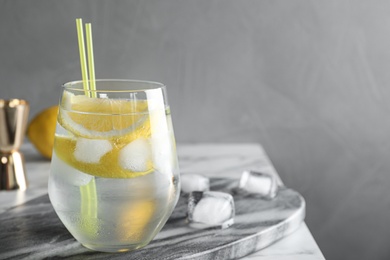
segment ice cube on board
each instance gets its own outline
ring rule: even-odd
[[[234,222],[235,210],[233,197],[228,193],[213,191],[208,191],[202,192],[196,191],[190,193],[188,203],[188,220],[191,226],[197,228],[217,227],[224,228],[231,226]]]
[[[277,192],[278,187],[276,179],[273,175],[267,173],[252,171],[243,171],[239,184],[240,189],[251,194],[254,194],[266,198],[270,199],[275,197]]]
[[[209,178],[206,177],[198,174],[182,174],[181,177],[181,188],[182,192],[187,193],[189,193],[195,191],[208,191],[210,188],[210,183]]]

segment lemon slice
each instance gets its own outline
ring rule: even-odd
[[[77,96],[68,93],[64,94],[59,112],[58,123],[74,135],[68,136],[56,135],[54,149],[58,157],[69,165],[82,172],[99,177],[112,178],[131,178],[144,175],[153,171],[152,155],[149,141],[151,134],[150,119],[148,111],[148,105],[146,101],[100,98],[92,98],[84,96]]]
[[[56,135],[55,140],[55,152],[58,157],[69,165],[76,169],[85,173],[99,177],[110,178],[132,178],[145,175],[153,171],[153,165],[152,160],[148,154],[145,154],[144,167],[133,168],[123,167],[120,162],[121,148],[126,145],[122,144],[115,146],[109,151],[96,160],[86,161],[74,155],[77,150],[77,144],[80,138],[65,137]],[[88,153],[93,153],[96,151],[92,150]],[[131,160],[131,154],[128,159]]]
[[[111,99],[105,98],[90,98],[82,95],[76,96],[72,94],[65,92],[61,104],[58,120],[60,125],[77,136],[98,139],[103,139],[122,136],[135,130],[143,125],[149,118],[148,113],[148,105],[146,101],[138,100]]]

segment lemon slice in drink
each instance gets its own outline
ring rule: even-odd
[[[150,119],[148,113],[148,107],[146,101],[122,100],[91,98],[84,96],[76,96],[68,94],[63,97],[58,120],[59,124],[73,134],[73,136],[66,136],[56,135],[55,140],[55,151],[58,157],[69,165],[85,173],[99,177],[110,178],[131,178],[144,175],[153,171],[153,165],[152,161],[149,141],[151,133],[150,128]]]
[[[59,124],[76,136],[98,139],[104,139],[118,136],[122,136],[130,132],[135,131],[138,127],[142,127],[144,123],[148,120],[148,105],[146,101],[138,100],[113,99],[105,98],[92,98],[82,95],[77,96],[70,93],[65,92],[61,103],[61,107],[59,115]]]
[[[91,155],[85,155],[84,157],[76,156],[78,152],[78,143],[80,142],[80,138],[72,138],[61,136],[55,136],[55,154],[63,161],[76,169],[85,173],[99,177],[110,178],[132,178],[145,175],[153,171],[153,165],[150,153],[145,149],[144,154],[140,154],[134,151],[133,155],[130,151],[127,160],[131,161],[140,161],[138,157],[142,156],[141,166],[134,164],[127,167],[122,163],[121,163],[123,151],[127,147],[132,145],[132,143],[142,140],[146,143],[144,138],[135,140],[129,144],[123,143],[118,143],[112,146],[111,150],[103,154],[97,159],[89,159]],[[91,153],[99,153],[94,150],[88,152]],[[135,152],[136,159],[132,158]],[[94,149],[99,149],[97,144]],[[144,144],[145,147],[148,144]]]

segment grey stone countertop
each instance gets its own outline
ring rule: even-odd
[[[259,144],[248,143],[246,144],[178,144],[179,161],[181,174],[187,174],[191,173],[200,174],[213,178],[238,179],[244,170],[256,170],[265,172],[275,175],[280,184],[283,184],[264,150]],[[47,182],[50,166],[50,162],[42,158],[29,143],[25,143],[20,151],[25,155],[27,178],[30,187],[25,191],[0,191],[0,220],[2,215],[9,214],[9,209],[16,206],[40,197],[45,200],[42,196],[47,194]],[[293,233],[286,236],[272,244],[252,254],[246,256],[241,259],[263,259],[267,260],[296,259],[304,260],[309,259],[325,259],[305,223],[302,223]],[[43,247],[41,253],[29,254],[25,254],[25,259],[33,259],[46,258],[50,256],[44,253],[45,249]],[[8,248],[0,244],[0,258],[6,257],[14,258],[15,256]],[[7,236],[12,236],[12,234],[2,234],[3,239]],[[67,246],[75,246],[73,242]]]

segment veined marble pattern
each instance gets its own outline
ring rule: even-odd
[[[288,188],[280,192],[281,196],[274,201],[285,214],[289,215],[287,208],[294,208],[297,213],[292,215],[287,224],[278,225],[277,232],[263,232],[267,229],[263,223],[283,223],[283,217],[265,204],[258,205],[254,208],[263,209],[259,215],[253,214],[242,215],[243,210],[248,210],[248,204],[239,198],[236,202],[237,211],[236,224],[225,230],[191,230],[185,222],[185,211],[182,206],[186,203],[182,200],[170,221],[152,243],[143,249],[133,253],[119,254],[106,254],[94,252],[86,249],[73,239],[60,222],[53,210],[46,195],[40,197],[39,192],[45,191],[45,177],[48,173],[48,162],[37,162],[37,158],[32,157],[33,151],[30,146],[25,150],[26,156],[28,177],[31,182],[30,188],[21,198],[12,200],[15,205],[34,197],[39,197],[19,207],[11,208],[2,206],[3,212],[0,216],[0,228],[7,231],[0,233],[0,259],[6,258],[17,259],[37,259],[56,256],[71,256],[71,259],[120,259],[228,259],[244,255],[264,247],[285,235],[292,232],[298,228],[304,216],[304,207],[303,200],[296,199],[286,205],[279,202],[287,200],[281,199],[284,195],[296,194],[296,198],[301,198],[298,194]],[[276,174],[268,158],[259,145],[185,145],[178,148],[182,173],[196,173],[221,178],[212,180],[221,189],[221,181],[228,190],[234,186],[242,171],[246,169],[263,169]],[[297,231],[274,244],[266,248],[246,257],[246,259],[324,259],[304,222]],[[22,196],[20,192],[0,192],[0,203],[13,195]],[[230,244],[223,240],[236,239],[240,240],[244,237],[249,237],[242,243]],[[207,245],[212,245],[207,248],[201,247],[203,241],[208,241]],[[223,238],[221,242],[229,245],[220,247],[221,240],[215,237]],[[35,174],[37,170],[43,172]],[[40,182],[33,178],[39,178]]]
[[[207,145],[195,144],[193,145],[187,145],[179,146],[178,148],[180,168],[182,174],[191,173],[203,174],[207,176],[230,178],[239,178],[241,173],[245,170],[257,170],[273,174],[278,180],[279,184],[283,184],[282,183],[271,162],[263,149],[259,145],[249,144],[242,145],[232,144],[217,144]]]
[[[211,180],[211,190],[215,190],[233,193],[235,204],[236,213],[234,225],[226,229],[211,228],[201,229],[195,229],[190,227],[186,220],[187,200],[183,194],[173,213],[164,228],[152,242],[144,248],[133,252],[118,254],[109,254],[91,251],[87,249],[74,251],[73,245],[74,241],[57,217],[46,195],[0,214],[1,227],[0,244],[6,250],[0,250],[0,258],[20,259],[24,257],[34,259],[65,256],[78,258],[86,255],[98,259],[104,259],[108,257],[115,259],[211,259],[233,259],[247,255],[263,248],[298,229],[305,215],[305,203],[301,196],[295,191],[283,188],[273,200],[265,200],[250,196],[235,194],[234,190],[238,185],[237,180],[221,179],[212,179]]]

